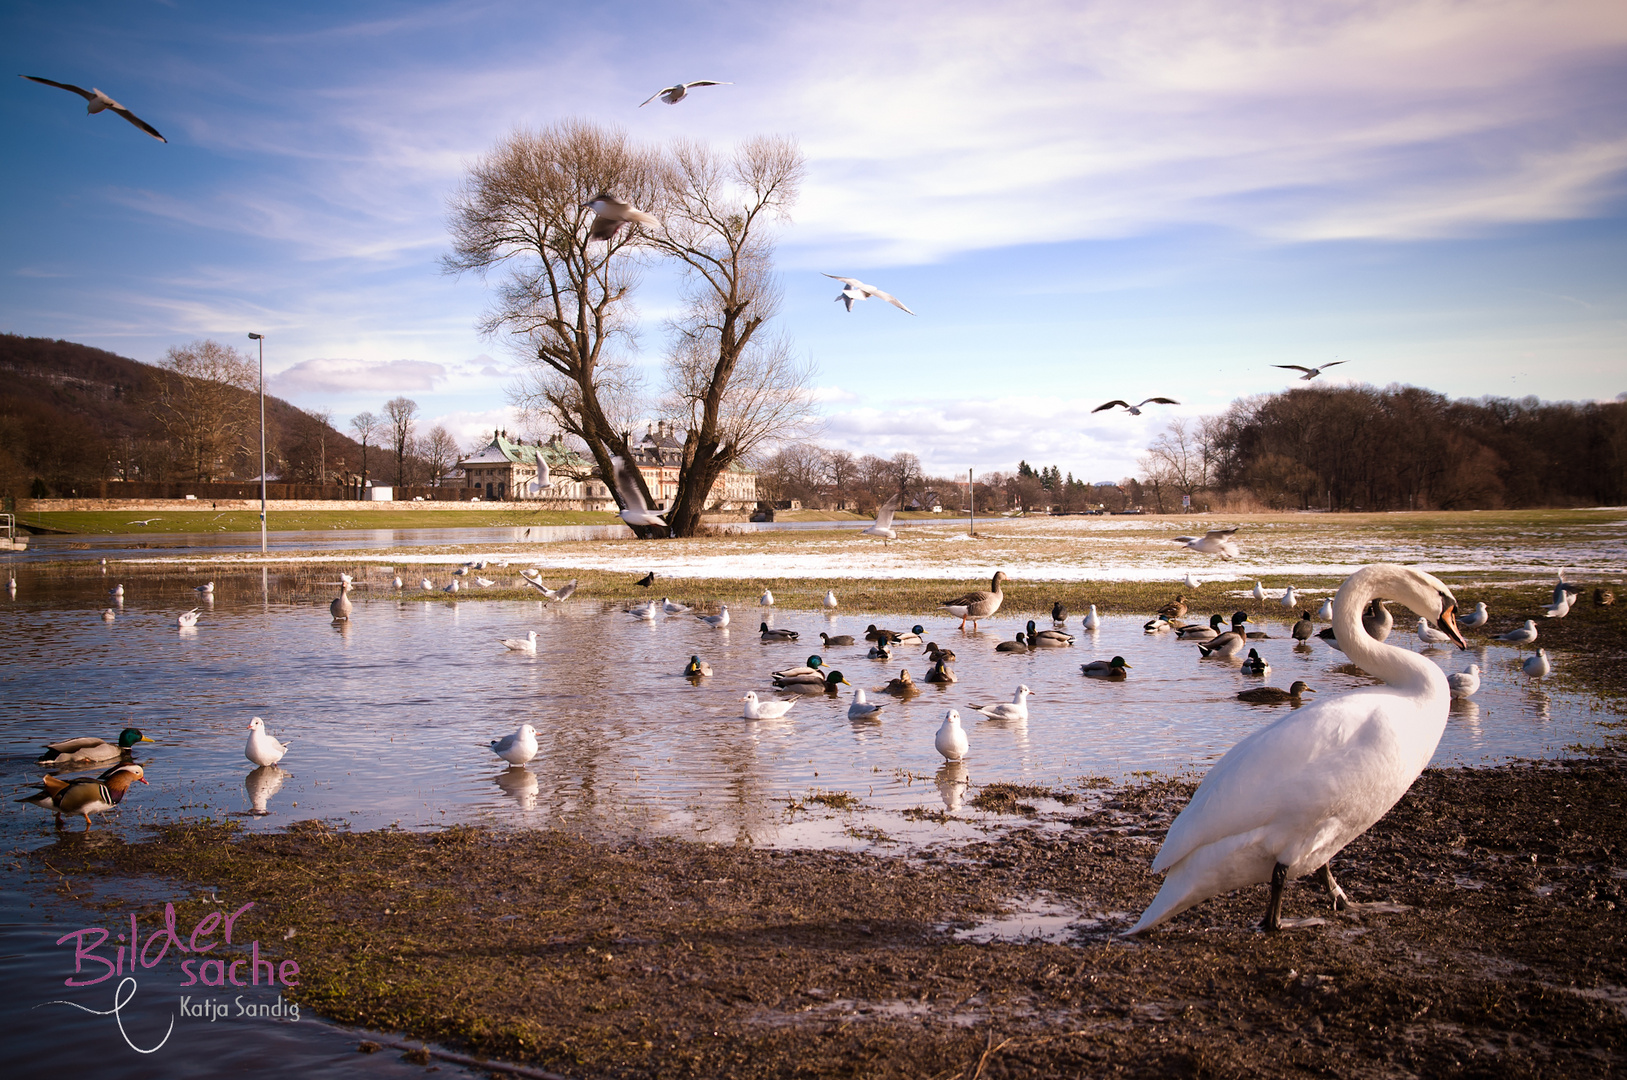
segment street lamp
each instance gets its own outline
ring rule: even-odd
[[[264,335],[250,332],[248,338],[259,342],[259,386],[260,408],[260,471],[262,502],[260,519],[261,545],[262,553],[267,551],[267,492],[265,440],[265,415],[263,345]]]

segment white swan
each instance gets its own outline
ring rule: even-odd
[[[249,734],[245,747],[245,756],[251,763],[261,767],[274,765],[284,757],[288,744],[275,739],[266,732],[261,718],[253,717],[248,726]]]
[[[948,709],[942,724],[935,734],[935,748],[947,761],[958,762],[965,758],[969,749],[969,742],[965,731],[961,728],[959,713],[953,709]]]
[[[1446,677],[1437,665],[1413,652],[1377,642],[1361,626],[1360,614],[1374,596],[1392,599],[1431,619],[1463,645],[1455,623],[1456,602],[1444,582],[1409,567],[1381,564],[1363,568],[1346,580],[1336,596],[1335,633],[1350,660],[1386,684],[1306,705],[1238,743],[1212,768],[1170,830],[1152,868],[1167,873],[1159,893],[1129,933],[1139,934],[1208,898],[1252,884],[1271,882],[1271,899],[1263,925],[1268,931],[1280,928],[1281,898],[1286,881],[1315,871],[1341,910],[1349,904],[1328,868],[1329,859],[1380,819],[1405,793],[1433,755],[1447,720],[1449,693]]]
[[[755,691],[748,691],[742,699],[745,703],[744,718],[758,720],[776,719],[784,717],[796,703],[795,699],[790,701],[774,699],[760,701]]]
[[[1480,689],[1480,669],[1478,664],[1471,664],[1467,671],[1448,675],[1447,680],[1451,697],[1455,699],[1469,699]]]
[[[966,706],[971,710],[979,712],[991,719],[1005,721],[1027,721],[1029,714],[1027,699],[1033,692],[1025,685],[1018,685],[1012,701],[983,706],[973,704]]]

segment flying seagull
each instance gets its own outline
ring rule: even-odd
[[[612,456],[611,460],[615,487],[625,506],[618,514],[629,526],[648,526],[653,525],[668,526],[661,512],[652,510],[626,470],[626,464],[621,458]]]
[[[623,201],[608,193],[600,193],[581,208],[593,210],[595,217],[588,232],[588,241],[609,241],[624,224],[635,222],[653,226],[659,224],[658,219],[627,202]]]
[[[897,532],[892,526],[893,517],[899,505],[900,495],[895,493],[889,500],[878,508],[875,520],[873,524],[861,531],[861,535],[876,536],[881,537],[885,542],[897,538]]]
[[[1144,400],[1136,405],[1131,405],[1126,401],[1114,399],[1092,410],[1093,413],[1104,411],[1117,406],[1124,406],[1130,415],[1141,415],[1142,407],[1150,403],[1175,404],[1181,404],[1177,401],[1164,397],[1153,397]]]
[[[845,287],[836,299],[845,302],[847,311],[851,312],[854,302],[874,297],[881,299],[912,315],[917,314],[890,294],[856,279],[834,275],[822,274],[827,277],[843,282]]]
[[[75,85],[57,82],[40,77],[21,75],[25,79],[72,92],[81,96],[88,102],[87,113],[92,114],[110,110],[116,113],[138,128],[162,142],[168,142],[156,129],[138,117],[99,89],[86,90]]]
[[[1334,366],[1347,362],[1343,361],[1332,361],[1317,367],[1307,367],[1299,365],[1270,365],[1276,368],[1295,370],[1306,373],[1301,376],[1301,381],[1310,381],[1317,377],[1328,367]]]
[[[687,97],[689,89],[693,87],[723,85],[731,85],[733,83],[710,80],[696,80],[671,86],[658,91],[639,106],[641,108],[659,98],[669,105],[676,105]]]

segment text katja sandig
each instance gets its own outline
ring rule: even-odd
[[[65,985],[73,988],[95,985],[113,977],[155,967],[164,961],[172,947],[184,954],[208,954],[222,944],[232,945],[235,922],[255,904],[251,901],[229,914],[214,911],[200,918],[184,941],[177,931],[173,903],[165,903],[164,924],[141,941],[137,915],[129,914],[129,934],[119,933],[110,958],[101,951],[113,935],[108,929],[89,927],[68,933],[57,940],[58,945],[74,942],[74,974],[65,980]],[[190,957],[179,962],[186,979],[179,986],[298,986],[299,964],[291,959],[276,963],[261,959],[258,939],[251,942],[249,957],[232,959]],[[101,974],[93,974],[96,969],[90,964],[101,964]],[[211,940],[218,932],[224,940]],[[240,977],[246,966],[247,978]]]

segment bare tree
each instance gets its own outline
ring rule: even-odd
[[[399,486],[406,486],[409,480],[408,469],[409,454],[413,439],[415,419],[418,412],[418,404],[402,395],[387,401],[384,408],[393,442],[396,469],[394,482]]]
[[[684,266],[687,313],[675,323],[676,340],[666,368],[666,409],[686,431],[676,495],[666,518],[676,536],[695,534],[714,484],[722,472],[769,438],[796,438],[811,427],[811,365],[795,359],[786,339],[763,336],[763,328],[777,311],[780,295],[772,274],[772,225],[785,217],[795,200],[804,169],[802,156],[792,140],[754,137],[724,156],[697,142],[680,141],[671,149],[663,176],[668,188],[661,233],[651,242]]]
[[[456,440],[443,425],[436,425],[428,433],[423,442],[423,455],[432,477],[431,482],[436,487],[441,486],[443,476],[457,461],[459,452]]]
[[[1208,429],[1202,426],[1194,429],[1185,418],[1178,417],[1170,421],[1165,431],[1159,434],[1140,463],[1144,475],[1156,481],[1160,487],[1172,487],[1189,498],[1206,488],[1209,482],[1208,471],[1212,452],[1204,436]]]
[[[479,323],[482,332],[522,343],[532,371],[509,389],[511,401],[524,409],[550,414],[564,432],[580,440],[606,479],[612,475],[611,456],[633,460],[628,443],[631,426],[606,413],[604,398],[615,394],[614,346],[631,342],[632,314],[628,297],[638,278],[637,246],[646,242],[639,227],[628,225],[603,242],[588,240],[589,213],[583,205],[603,191],[658,212],[658,166],[653,154],[632,144],[623,131],[569,120],[538,132],[517,131],[476,164],[452,201],[450,221],[454,250],[442,262],[448,273],[507,271],[493,304]],[[631,481],[645,499],[650,493],[637,469],[628,469]],[[640,526],[634,530],[648,536],[657,530]]]
[[[902,505],[913,494],[921,491],[924,475],[918,456],[910,452],[900,452],[895,454],[889,463],[892,467],[894,483]]]
[[[379,433],[382,425],[380,418],[369,411],[363,411],[350,419],[350,429],[360,444],[362,451],[361,471],[365,479],[368,472],[368,448]]]
[[[859,475],[858,462],[850,451],[836,450],[827,453],[825,457],[826,469],[826,480],[833,489],[838,503],[845,502],[853,485],[857,482]]]
[[[159,380],[155,418],[177,449],[196,479],[209,481],[223,474],[248,429],[251,420],[250,395],[257,386],[256,364],[233,348],[211,340],[200,340],[183,347],[170,348],[160,366],[170,374]]]

